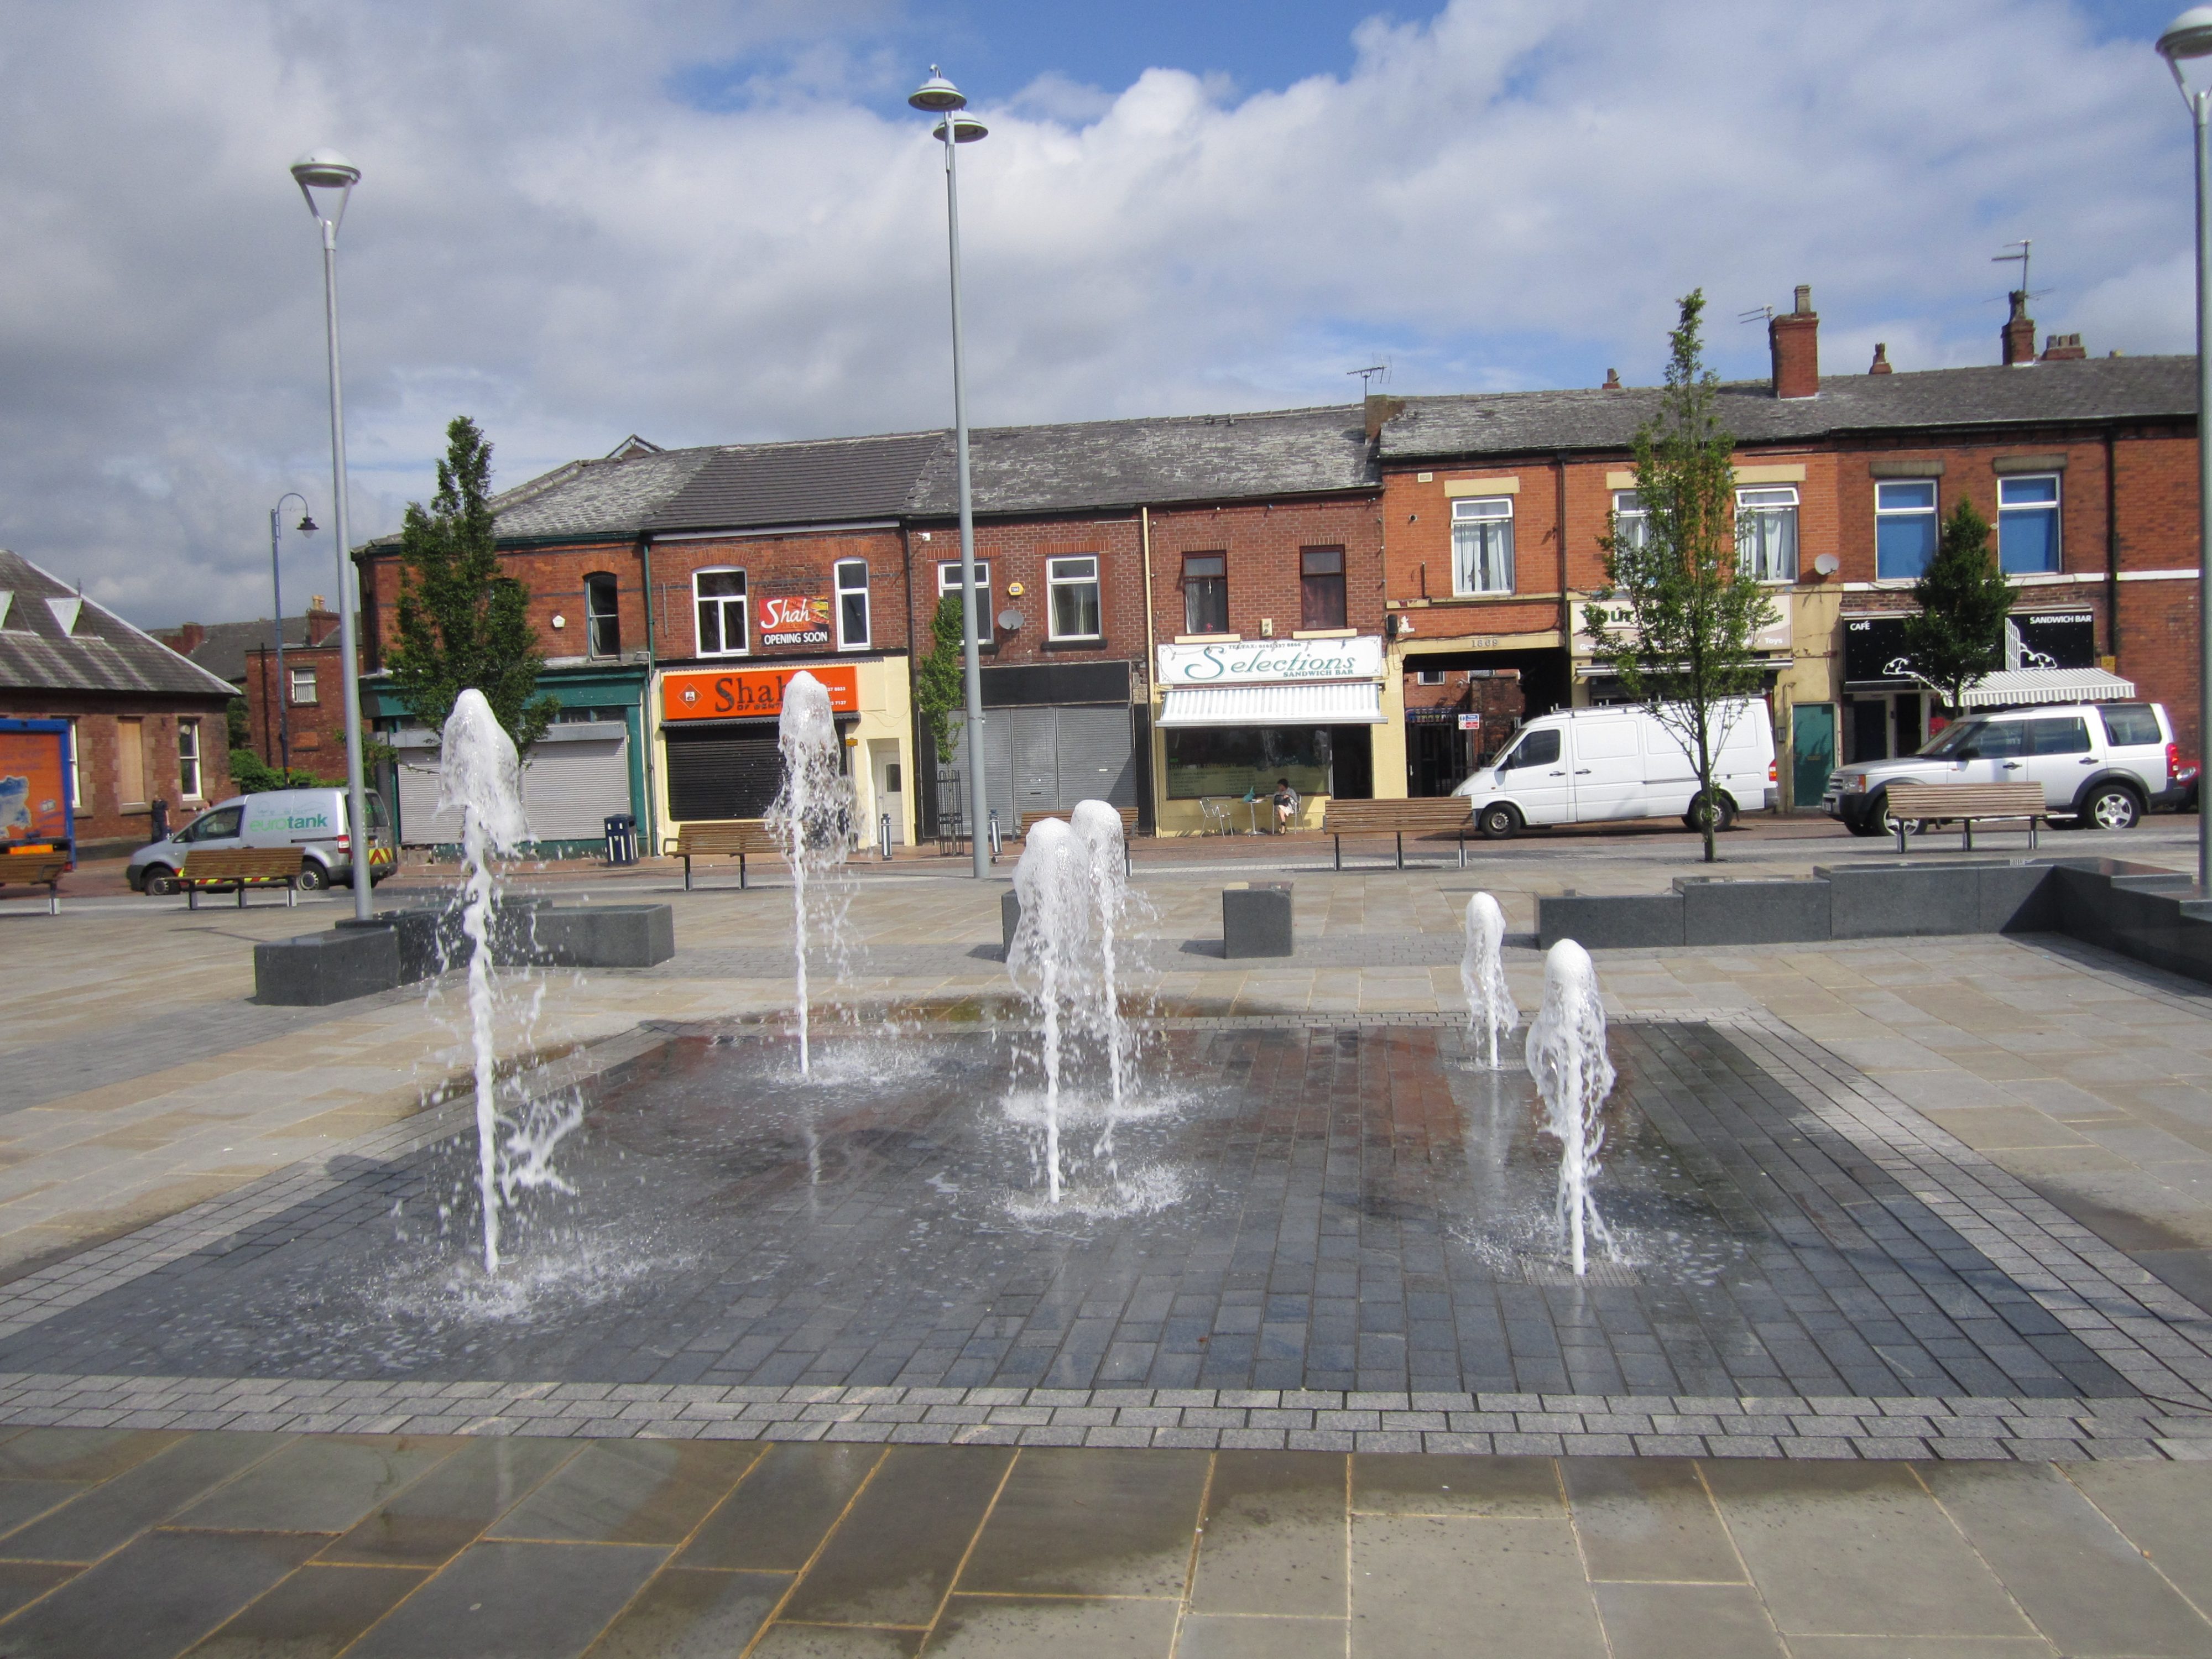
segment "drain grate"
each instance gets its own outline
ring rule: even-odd
[[[1525,1283],[1543,1286],[1572,1286],[1633,1287],[1644,1283],[1638,1269],[1630,1264],[1592,1260],[1586,1263],[1586,1272],[1578,1277],[1566,1263],[1523,1260],[1521,1265]]]

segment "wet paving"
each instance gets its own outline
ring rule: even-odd
[[[1481,1071],[1450,1028],[1262,1024],[1154,1030],[1128,1103],[1109,1115],[1100,1076],[1073,1079],[1060,1110],[1068,1190],[1055,1207],[1042,1194],[1040,1081],[1017,1034],[933,1026],[823,1035],[815,1078],[795,1077],[788,1045],[759,1025],[678,1034],[599,1088],[551,1164],[568,1187],[528,1194],[514,1264],[489,1283],[474,1261],[471,1146],[453,1141],[388,1162],[353,1159],[316,1195],[0,1340],[0,1371],[118,1376],[471,1379],[726,1386],[1508,1391],[1598,1395],[2121,1397],[2129,1384],[1871,1148],[1842,1134],[1711,1025],[1621,1024],[1598,1199],[1620,1249],[1580,1283],[1564,1270],[1553,1212],[1558,1148],[1540,1137],[1527,1074]]]

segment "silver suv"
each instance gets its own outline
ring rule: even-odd
[[[2177,780],[2178,749],[2164,706],[2147,702],[2041,706],[1970,714],[1943,729],[1915,756],[1853,764],[1833,772],[1823,798],[1823,809],[1857,836],[1882,834],[1888,821],[1887,786],[1901,781],[1936,783],[2033,781],[2041,783],[2051,813],[2082,827],[2122,830],[2134,825],[2150,806],[2176,804],[2185,787]]]

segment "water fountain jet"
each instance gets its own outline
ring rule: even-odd
[[[1497,900],[1486,891],[1471,895],[1465,910],[1465,946],[1461,969],[1462,984],[1468,1004],[1470,1034],[1482,1031],[1486,1041],[1486,1065],[1493,1071],[1499,1068],[1501,1040],[1516,1028],[1518,1012],[1505,976],[1502,955],[1505,921]]]
[[[1578,1278],[1585,1273],[1588,1235],[1611,1247],[1611,1239],[1589,1191],[1605,1135],[1600,1115],[1617,1075],[1607,1053],[1606,1021],[1593,964],[1588,952],[1573,940],[1561,940],[1547,955],[1544,999],[1526,1041],[1525,1059],[1547,1111],[1542,1130],[1560,1140],[1563,1152],[1556,1210],[1568,1233],[1573,1272]]]
[[[821,888],[845,865],[852,804],[828,689],[804,671],[795,673],[785,686],[777,736],[784,769],[784,781],[769,815],[768,824],[781,843],[793,883],[794,1005],[801,1075],[811,1073],[808,952],[811,932],[819,928],[835,947],[842,934],[844,904],[834,896],[826,897]]]

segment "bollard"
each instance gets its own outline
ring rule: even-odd
[[[991,859],[994,860],[1000,856],[1002,848],[1000,827],[996,809],[989,811],[988,829]]]
[[[888,861],[891,856],[891,828],[890,813],[886,812],[881,815],[879,820],[878,848],[880,860]]]

